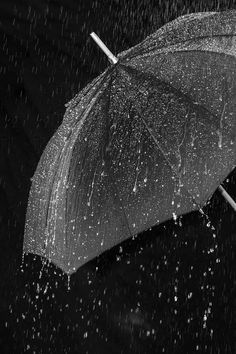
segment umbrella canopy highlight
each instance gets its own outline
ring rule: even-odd
[[[24,253],[34,253],[47,258],[69,274],[75,272],[81,265],[122,241],[168,219],[200,208],[211,196],[216,189],[236,165],[236,11],[219,13],[198,13],[184,16],[164,26],[139,44],[115,57],[110,52],[112,64],[68,103],[62,124],[50,140],[42,155],[32,180],[27,210],[24,240]]]

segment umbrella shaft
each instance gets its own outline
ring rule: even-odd
[[[218,188],[218,189],[222,195],[226,200],[232,207],[236,212],[236,203],[232,198],[221,185]]]
[[[115,64],[119,61],[118,60],[111,52],[98,36],[93,32],[90,35],[94,40],[97,44],[108,57],[109,61],[113,64]]]

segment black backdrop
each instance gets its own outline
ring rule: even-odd
[[[212,236],[212,230],[207,225],[207,218],[197,213],[189,214],[176,223],[169,221],[140,236],[134,241],[125,241],[121,255],[117,247],[84,266],[72,277],[69,291],[66,276],[52,265],[42,266],[39,257],[27,256],[22,265],[22,249],[25,215],[30,182],[40,156],[49,139],[62,120],[65,109],[64,104],[81,88],[108,66],[106,59],[89,37],[90,31],[95,31],[115,54],[134,45],[165,23],[189,12],[232,9],[236,8],[235,1],[99,0],[40,0],[0,0],[0,176],[0,349],[1,353],[154,353],[191,353],[195,352],[218,353],[234,353],[235,303],[233,293],[235,285],[235,262],[236,216],[216,192],[205,210],[216,229],[216,241]],[[235,176],[233,173],[225,183],[227,189],[235,198]],[[206,251],[218,242],[218,251],[212,254]]]

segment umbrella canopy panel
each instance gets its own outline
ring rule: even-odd
[[[62,124],[48,144],[41,158],[34,176],[29,198],[25,231],[24,252],[32,252],[48,258],[68,273],[74,272],[79,266],[125,239],[174,216],[180,215],[201,207],[236,164],[236,39],[236,12],[195,14],[178,19],[157,32],[135,47],[119,55],[119,62],[109,68],[73,99],[68,105]]]

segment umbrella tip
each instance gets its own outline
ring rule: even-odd
[[[91,32],[90,35],[100,48],[107,56],[109,60],[112,64],[116,64],[118,62],[118,58],[115,56],[113,54],[102,41],[97,35],[95,32]]]

